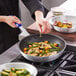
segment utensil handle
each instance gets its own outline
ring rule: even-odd
[[[40,29],[40,34],[42,31],[42,27],[39,23]]]
[[[15,23],[17,27],[21,27],[23,25],[21,24]]]

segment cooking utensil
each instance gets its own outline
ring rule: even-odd
[[[63,16],[65,15],[59,15],[61,16],[57,16],[51,17],[53,18],[49,20],[49,23],[52,25],[53,29],[59,32],[66,33],[75,33],[76,31],[76,17],[72,16],[66,16],[68,15]],[[63,23],[66,22],[71,22],[72,24],[72,28],[64,28],[56,26],[54,24],[55,21],[59,21]]]
[[[40,38],[42,36],[42,32],[41,34],[42,30],[42,26],[40,24],[40,31],[41,29],[40,34]]]
[[[9,70],[14,67],[17,68],[26,69],[30,72],[31,76],[36,76],[38,71],[33,65],[27,63],[15,62],[10,62],[12,63],[7,63],[0,65],[0,72],[4,71],[2,70],[4,69],[8,69]]]
[[[30,35],[24,28],[22,25],[22,24],[15,23],[17,27],[21,30],[21,34],[22,32],[24,36],[26,36]]]
[[[66,49],[66,44],[64,40],[60,37],[55,35],[47,34],[42,34],[41,38],[39,34],[34,34],[36,35],[31,35],[26,37],[20,41],[19,46],[20,50],[19,50],[22,55],[27,59],[35,62],[47,62],[52,61],[56,59],[61,56],[64,51],[65,47]],[[56,54],[55,55],[51,55],[46,57],[32,56],[28,55],[29,54],[24,54],[23,51],[24,48],[27,47],[27,43],[32,42],[37,42],[46,41],[46,40],[52,43],[58,43],[61,50]]]
[[[20,52],[24,57],[25,58],[31,61],[38,62],[47,62],[52,61],[56,59],[61,56],[64,51],[65,47],[66,49],[66,44],[64,40],[65,39],[63,39],[60,37],[55,35],[49,34],[42,34],[41,38],[40,35],[40,34],[29,35],[29,36],[26,35],[27,31],[25,31],[26,33],[25,32],[26,37],[25,37],[21,40],[19,44],[19,47],[20,51],[19,49]],[[27,47],[27,43],[32,42],[41,42],[42,41],[49,41],[51,43],[58,43],[61,50],[56,54],[55,55],[51,55],[46,57],[32,56],[28,55],[29,54],[24,54],[24,52],[23,52],[25,47]],[[19,29],[21,27],[20,25]]]
[[[27,36],[30,35],[24,28],[22,25],[22,24],[15,23],[17,27],[21,30],[21,35],[25,35],[23,36],[26,37],[26,34]],[[8,15],[11,16],[15,16],[13,15]]]

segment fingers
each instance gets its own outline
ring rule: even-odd
[[[14,28],[16,28],[17,27],[15,23],[21,24],[21,21],[19,20],[20,19],[15,16],[7,16],[6,15],[5,20],[4,22],[8,24],[10,26]]]
[[[21,24],[21,21],[19,20],[20,19],[15,16],[13,16],[14,18],[15,23]]]
[[[16,26],[15,23],[10,23],[9,25],[14,28],[18,27]]]
[[[51,30],[50,24],[46,21],[43,21],[41,25],[43,26],[41,27],[42,29],[41,33],[44,33],[45,34],[50,32]]]

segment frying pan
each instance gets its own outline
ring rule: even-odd
[[[41,38],[39,34],[32,34],[34,35],[30,35],[26,37],[25,37],[20,41],[19,46],[20,52],[24,57],[25,58],[31,61],[36,62],[47,62],[52,61],[56,59],[62,55],[64,51],[64,50],[66,47],[66,42],[64,41],[65,40],[60,37],[55,35],[49,34],[42,34]],[[58,43],[61,50],[56,54],[55,55],[51,55],[46,57],[32,56],[28,55],[29,54],[24,54],[23,51],[24,48],[27,47],[27,43],[30,42],[41,42],[42,41],[48,41],[52,43]]]
[[[25,58],[31,61],[36,62],[47,62],[52,61],[56,59],[62,55],[64,51],[64,50],[66,47],[66,42],[64,41],[65,40],[60,37],[55,35],[49,34],[42,34],[41,38],[40,35],[41,34],[38,34],[30,35],[21,25],[16,23],[16,25],[21,29],[19,30],[23,31],[26,37],[25,37],[21,40],[19,44],[19,47],[20,51],[19,49],[20,52],[24,57]],[[43,41],[49,41],[51,43],[55,43],[59,44],[60,49],[61,49],[57,54],[44,57],[34,56],[33,56],[26,54],[23,53],[23,49],[28,46],[27,43],[32,42],[42,42]],[[27,35],[26,36],[26,34],[27,34]]]

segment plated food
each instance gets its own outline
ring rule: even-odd
[[[1,72],[0,71],[0,76],[31,76],[29,71],[27,69],[15,68],[11,68],[10,70],[6,69],[2,69],[4,70]]]
[[[55,20],[54,25],[59,27],[62,28],[72,28],[72,22],[66,22],[56,21]]]
[[[32,65],[27,63],[17,62],[10,62],[12,63],[7,63],[0,65],[0,76],[36,76],[38,72],[38,70],[36,69],[37,68]]]
[[[60,50],[59,44],[55,43],[51,43],[48,41],[44,41],[42,42],[35,42],[27,43],[28,46],[23,49],[25,54],[27,54],[33,56],[37,56],[44,57],[57,54],[59,52],[57,51],[61,51]]]
[[[75,33],[76,31],[76,17],[75,16],[61,15],[59,16],[55,16],[50,19],[49,18],[49,22],[54,30],[55,30],[62,33]]]

